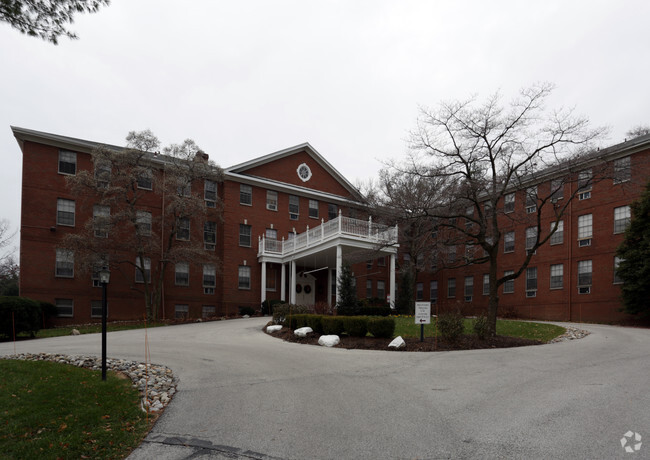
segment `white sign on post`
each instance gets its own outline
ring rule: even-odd
[[[415,324],[430,324],[431,320],[431,306],[430,302],[415,302]]]

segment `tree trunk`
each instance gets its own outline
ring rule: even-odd
[[[489,282],[489,296],[487,320],[488,326],[488,337],[494,337],[496,334],[496,327],[498,307],[499,299],[498,295],[497,274],[497,268],[496,261],[490,261]]]

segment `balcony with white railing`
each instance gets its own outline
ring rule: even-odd
[[[388,226],[381,224],[373,223],[371,216],[368,220],[361,220],[342,216],[339,210],[339,217],[325,222],[323,218],[320,225],[311,229],[307,226],[307,231],[297,234],[293,238],[286,240],[277,240],[260,237],[259,242],[258,256],[275,256],[282,257],[293,254],[303,250],[315,247],[339,238],[344,238],[350,242],[354,240],[385,247],[396,245],[398,241],[398,226]]]

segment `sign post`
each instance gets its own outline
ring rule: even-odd
[[[425,341],[424,340],[424,324],[430,324],[431,320],[431,306],[430,302],[415,302],[415,323],[420,324],[421,328],[421,342]]]

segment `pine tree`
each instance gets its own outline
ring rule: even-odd
[[[407,268],[401,272],[400,279],[395,308],[400,314],[414,314],[414,304],[413,285],[414,281],[411,270]]]
[[[626,231],[624,240],[617,250],[617,255],[621,260],[616,273],[623,281],[622,290],[623,312],[644,316],[650,316],[650,181],[642,196],[631,205],[632,217],[630,225]]]
[[[341,272],[338,277],[339,301],[337,304],[337,313],[340,315],[356,315],[359,310],[358,302],[356,292],[356,287],[354,283],[354,279],[350,265],[344,262]]]

